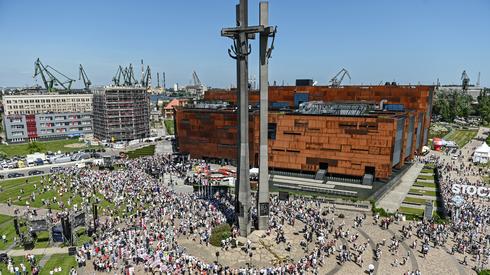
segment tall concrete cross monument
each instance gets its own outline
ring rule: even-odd
[[[237,60],[237,98],[239,122],[238,163],[238,178],[236,191],[238,198],[236,205],[236,211],[238,215],[238,224],[241,236],[245,237],[249,235],[251,230],[251,194],[249,178],[249,102],[248,67],[248,56],[251,52],[251,47],[247,40],[254,39],[256,32],[260,34],[260,110],[260,164],[258,205],[259,229],[267,229],[269,210],[269,204],[267,139],[268,103],[268,69],[267,60],[270,56],[271,51],[273,47],[268,48],[268,37],[274,37],[277,28],[268,26],[268,2],[260,2],[260,25],[256,26],[248,26],[248,0],[240,0],[240,4],[236,6],[236,20],[237,26],[233,28],[223,28],[220,35],[233,39],[233,45],[228,51],[230,57]]]

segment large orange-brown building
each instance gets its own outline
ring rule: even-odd
[[[399,168],[421,151],[422,146],[426,143],[430,121],[433,90],[433,86],[349,86],[336,88],[316,86],[269,87],[269,162],[270,170],[283,170],[314,173],[321,169],[325,170],[328,174],[361,177],[369,173],[379,179],[387,179],[391,176],[393,167]],[[236,160],[237,154],[236,143],[238,139],[236,105],[236,93],[232,91],[208,91],[203,98],[208,102],[229,102],[231,107],[221,108],[177,107],[175,116],[178,147],[180,152],[189,153],[191,157]],[[252,107],[250,114],[250,164],[258,167],[259,137],[259,111]],[[327,106],[330,111],[317,113],[313,112],[296,111],[302,102],[318,101],[319,106]],[[251,92],[250,97],[251,106],[256,105],[259,100],[258,92]]]

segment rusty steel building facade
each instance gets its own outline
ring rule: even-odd
[[[94,91],[93,98],[93,116],[94,136],[100,140],[115,141],[128,141],[150,137],[150,113],[149,109],[150,103],[149,95],[145,87],[133,87],[109,86],[102,89]]]
[[[426,142],[430,123],[433,90],[433,86],[350,86],[337,88],[313,86],[270,87],[269,98],[270,111],[268,119],[269,125],[269,170],[281,170],[314,173],[321,169],[332,175],[362,177],[368,173],[381,180],[387,179],[391,176],[393,168],[399,168],[421,151]],[[179,151],[183,153],[188,153],[195,158],[208,158],[235,161],[237,154],[237,116],[234,108],[224,108],[218,109],[185,107],[176,109],[176,135]],[[310,101],[361,103],[375,104],[378,109],[358,115],[343,115],[307,114],[296,112],[301,103]],[[257,168],[259,147],[259,122],[258,109],[250,111],[250,164]],[[236,100],[235,92],[218,92],[208,91],[204,97],[208,102],[224,101],[234,105]],[[250,97],[251,105],[258,101],[258,93],[252,91]]]

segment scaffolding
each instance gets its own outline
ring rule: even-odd
[[[93,115],[94,133],[95,137],[101,140],[122,141],[128,141],[138,139],[146,138],[150,136],[149,124],[150,110],[149,96],[145,88],[139,87],[107,87],[102,90],[95,91],[93,99]]]

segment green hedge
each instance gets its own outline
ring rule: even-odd
[[[230,237],[231,235],[231,228],[229,224],[222,224],[213,228],[212,231],[211,235],[210,240],[211,245],[218,247],[221,247],[221,241]]]

